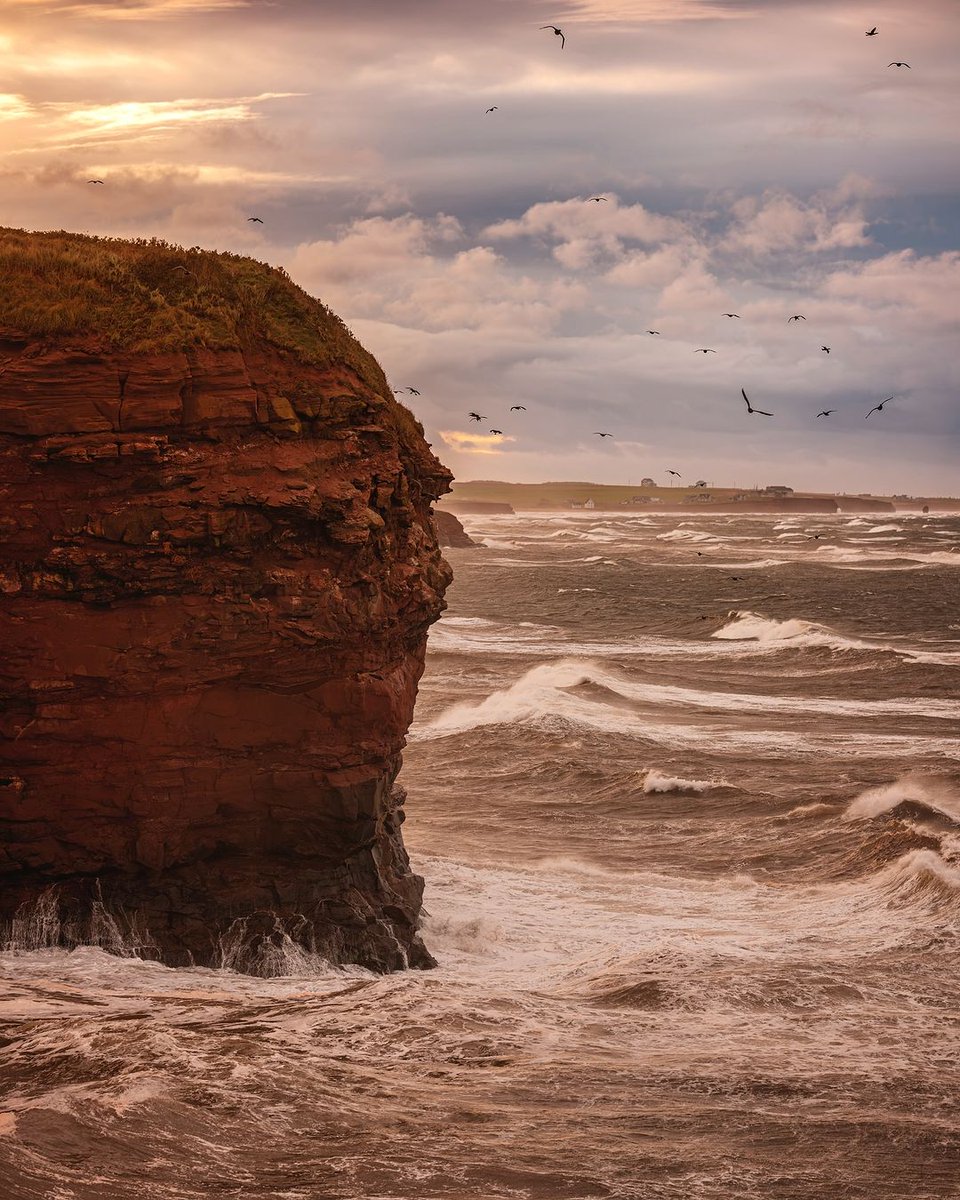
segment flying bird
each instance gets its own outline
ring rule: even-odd
[[[873,27],[870,31],[866,31],[865,36],[869,37],[878,35],[878,31],[877,27]]]
[[[587,202],[607,202],[607,198],[603,196],[596,196],[587,198]]]
[[[806,317],[801,314],[797,314],[792,316],[788,319],[788,323],[797,321],[802,320],[806,321]]]
[[[104,181],[101,179],[89,179],[86,183],[91,184],[104,185]]]
[[[730,318],[734,318],[741,319],[740,314],[729,312],[721,314],[724,316]]]
[[[472,411],[467,414],[471,420],[479,422],[488,418]]]
[[[888,397],[873,408],[866,414],[867,419],[874,411],[882,411],[885,404],[891,401],[895,397],[893,396]]]
[[[817,418],[831,415],[838,410],[822,410],[816,414]]]
[[[672,469],[668,469],[667,472],[670,475],[680,478],[682,474]]]
[[[565,36],[560,28],[550,25],[546,25],[539,28],[542,29],[552,29],[555,35],[561,38],[561,48],[564,48],[565,44]]]
[[[826,353],[829,354],[831,349],[830,347],[823,345],[821,347],[821,351]]]
[[[408,386],[404,389],[409,393],[417,396],[421,396],[421,392],[415,388]]]
[[[263,219],[257,216],[251,216],[247,218],[248,223],[249,222],[264,224]]]
[[[707,487],[707,482],[703,480],[697,480],[694,485],[696,487]]]
[[[888,63],[888,66],[899,67],[905,67],[912,70],[909,63],[899,61]]]
[[[717,353],[715,350],[707,348],[702,348],[694,351],[694,353],[701,353],[705,354],[710,353]]]
[[[503,430],[491,428],[489,431],[490,434],[495,435],[503,435]]]
[[[511,406],[510,411],[526,411],[526,407],[521,405]]]
[[[741,391],[747,407],[748,414],[756,414],[769,416],[773,417],[772,413],[767,411],[754,409],[751,405],[743,387]]]
[[[178,271],[191,276],[194,280],[198,281],[198,276],[193,272],[181,265],[178,265],[171,268],[171,272]]]
[[[498,110],[498,106],[491,106],[485,110],[485,114],[488,114]]]
[[[601,438],[610,437],[613,435],[607,432],[601,432],[595,431],[594,434],[596,436],[600,436]]]
[[[644,331],[650,335],[660,335],[660,331],[651,329]]]

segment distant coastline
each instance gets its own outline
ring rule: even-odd
[[[456,514],[507,514],[520,511],[565,511],[592,510],[627,512],[781,513],[786,512],[829,513],[888,512],[960,512],[960,498],[918,496],[827,493],[795,490],[785,486],[748,490],[728,487],[698,486],[671,487],[601,484],[581,481],[522,484],[491,480],[454,482],[452,493],[442,499],[439,508]]]

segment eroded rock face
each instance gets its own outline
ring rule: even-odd
[[[423,882],[410,871],[400,834],[403,796],[394,783],[423,665],[427,628],[439,615],[450,574],[437,545],[429,507],[450,481],[407,411],[347,368],[315,367],[258,339],[235,350],[140,355],[111,351],[93,341],[37,340],[8,330],[0,339],[0,916],[35,944],[137,942],[161,960],[265,969],[292,944],[379,969],[432,963],[416,932]]]

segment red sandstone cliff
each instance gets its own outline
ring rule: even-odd
[[[35,944],[123,941],[171,963],[193,962],[265,969],[292,943],[381,970],[431,962],[416,932],[423,882],[410,871],[400,834],[403,796],[393,787],[422,669],[427,628],[439,615],[450,574],[438,548],[429,506],[450,482],[410,414],[394,400],[378,366],[318,304],[258,263],[147,247],[187,299],[163,298],[179,314],[212,305],[239,269],[272,277],[270,304],[299,305],[294,320],[316,321],[308,354],[244,317],[217,346],[204,345],[202,331],[150,350],[141,332],[118,339],[109,328],[49,334],[11,326],[0,334],[0,916]],[[135,279],[123,304],[154,304]],[[198,285],[169,268],[187,260]],[[87,241],[71,239],[82,259]]]

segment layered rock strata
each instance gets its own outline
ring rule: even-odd
[[[432,454],[412,416],[395,401],[376,363],[354,343],[349,361],[317,361],[240,327],[233,346],[148,350],[119,346],[91,331],[51,336],[9,327],[0,334],[0,916],[18,944],[73,944],[88,941],[177,963],[219,964],[270,973],[303,949],[380,970],[433,963],[417,932],[423,881],[411,872],[401,837],[403,794],[394,784],[422,670],[427,629],[440,613],[450,573],[438,550],[430,503],[448,489],[449,474]]]

